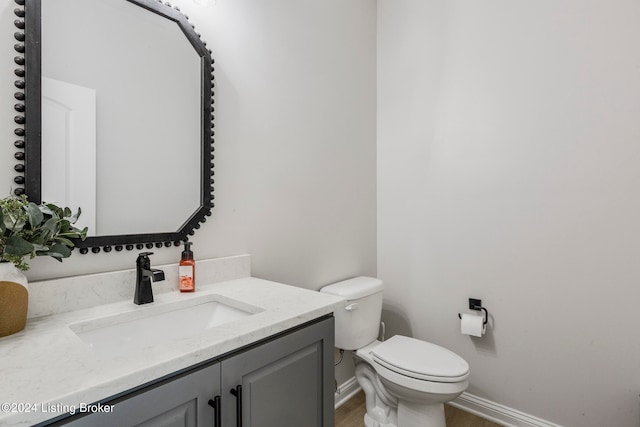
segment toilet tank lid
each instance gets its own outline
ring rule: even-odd
[[[371,277],[361,276],[339,282],[323,287],[320,292],[326,293],[342,297],[348,300],[356,299],[368,296],[374,294],[383,290],[383,282],[379,279]]]

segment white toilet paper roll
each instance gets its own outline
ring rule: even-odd
[[[480,337],[485,333],[486,329],[485,325],[483,323],[485,317],[473,314],[462,314],[461,319],[461,332],[462,334]]]

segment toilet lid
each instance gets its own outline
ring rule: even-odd
[[[457,382],[466,379],[469,373],[469,366],[466,361],[456,354],[440,346],[413,338],[396,335],[372,349],[371,354],[375,362],[399,374],[428,381],[447,382]]]

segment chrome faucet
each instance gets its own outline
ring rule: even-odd
[[[136,286],[134,298],[134,303],[139,305],[154,302],[152,287],[151,286],[151,280],[156,281],[161,281],[165,279],[164,272],[158,269],[151,269],[149,255],[153,255],[153,252],[143,252],[138,255],[136,262]]]

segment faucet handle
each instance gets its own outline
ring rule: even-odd
[[[136,262],[137,267],[139,268],[146,269],[150,269],[150,264],[151,264],[150,260],[148,256],[153,254],[153,252],[141,252],[143,253],[139,253]]]

